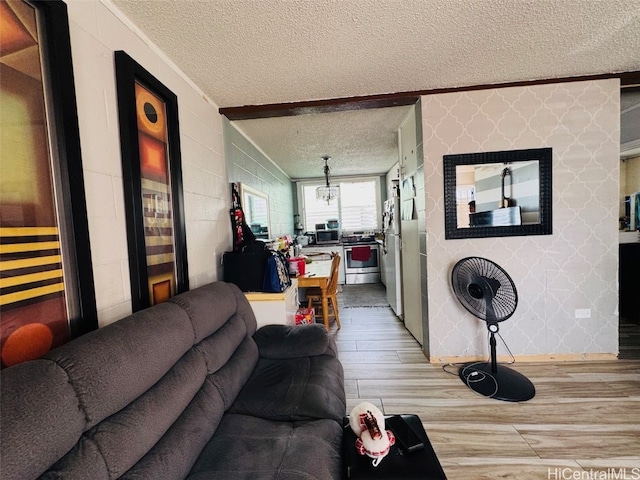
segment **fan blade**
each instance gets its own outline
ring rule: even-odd
[[[517,293],[512,280],[502,268],[490,260],[479,257],[468,257],[459,261],[454,267],[452,274],[452,285],[454,292],[461,303],[468,311],[479,318],[488,322],[495,323],[505,320],[513,314],[517,305]]]

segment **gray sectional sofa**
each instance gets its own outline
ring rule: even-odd
[[[291,327],[271,324],[256,331],[256,319],[242,292],[233,284],[216,282],[174,297],[165,303],[146,309],[49,352],[45,357],[3,370],[1,380],[0,479],[55,478],[93,480],[118,478],[137,479],[267,479],[272,480],[341,478],[342,422],[346,412],[343,369],[336,355],[335,344],[322,325]]]

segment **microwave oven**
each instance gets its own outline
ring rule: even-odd
[[[339,243],[340,237],[339,230],[316,230],[316,244],[320,244]]]

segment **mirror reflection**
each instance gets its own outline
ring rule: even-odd
[[[445,219],[445,239],[526,235],[538,235],[551,234],[551,168],[552,152],[550,148],[449,155],[444,155]]]
[[[458,228],[472,228],[480,226],[502,226],[540,223],[539,170],[539,160],[511,163],[497,163],[474,165],[456,165],[456,212]]]
[[[256,237],[262,239],[269,239],[269,203],[267,195],[247,185],[240,184],[240,190],[243,209],[247,223]]]

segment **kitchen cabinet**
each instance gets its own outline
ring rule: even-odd
[[[245,296],[249,302],[255,314],[258,328],[270,324],[295,325],[295,315],[298,309],[298,292],[297,279],[292,277],[292,285],[281,293],[253,292],[244,292]]]

